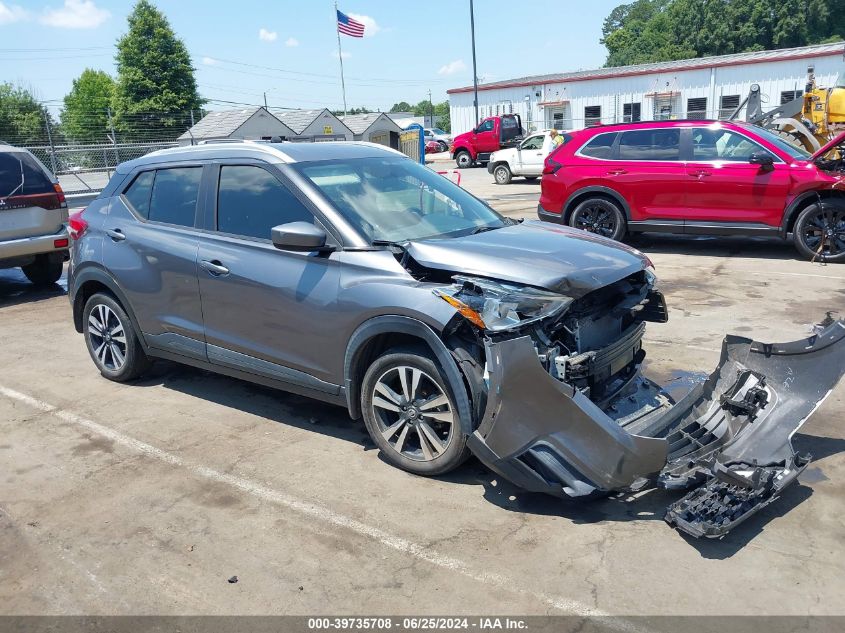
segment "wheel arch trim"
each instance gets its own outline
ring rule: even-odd
[[[571,194],[563,204],[561,218],[564,223],[568,223],[569,216],[574,209],[575,201],[583,197],[587,194],[601,194],[613,198],[620,206],[626,221],[631,220],[631,215],[630,206],[621,194],[615,190],[609,187],[598,185],[594,185],[581,188]]]
[[[74,271],[71,301],[73,314],[74,325],[78,333],[82,333],[82,314],[85,307],[82,303],[80,290],[86,283],[94,281],[99,283],[106,287],[118,300],[128,316],[145,352],[147,351],[148,347],[134,312],[128,299],[112,276],[106,271],[98,267],[89,266],[80,271]]]
[[[780,230],[781,236],[785,238],[794,226],[802,207],[810,200],[818,200],[818,198],[835,197],[845,199],[845,195],[832,188],[814,189],[800,194],[791,201],[784,212]]]
[[[455,397],[462,431],[468,436],[472,431],[472,419],[471,406],[463,376],[455,361],[454,357],[441,339],[430,326],[414,318],[396,315],[386,315],[371,318],[359,326],[353,333],[348,342],[344,360],[344,380],[348,411],[353,420],[361,416],[360,403],[360,384],[353,379],[353,373],[361,359],[361,354],[365,349],[367,344],[375,337],[384,334],[400,334],[413,336],[422,339],[433,353],[444,372]]]

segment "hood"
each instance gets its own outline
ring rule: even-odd
[[[418,263],[428,268],[534,286],[576,298],[626,277],[647,267],[651,262],[641,253],[623,244],[580,230],[535,221],[531,221],[474,235],[457,238],[411,242],[407,247],[407,253]]]
[[[471,140],[473,135],[473,131],[469,131],[455,136],[452,141],[454,143],[463,142],[467,142]]]
[[[824,145],[811,156],[812,160],[822,157],[833,148],[841,144],[845,144],[845,130]]]

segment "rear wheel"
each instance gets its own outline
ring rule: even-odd
[[[460,169],[470,168],[473,162],[471,155],[467,151],[463,150],[458,152],[455,156],[456,165]]]
[[[415,474],[428,476],[442,474],[452,470],[462,463],[468,455],[465,436],[462,431],[454,397],[438,364],[423,351],[415,349],[392,349],[376,360],[366,372],[362,386],[362,411],[368,432],[386,460],[393,465]]]
[[[493,172],[494,178],[496,183],[502,185],[508,184],[511,182],[512,176],[511,172],[507,164],[500,164],[495,167]]]
[[[449,147],[448,144],[443,141],[438,141],[439,147],[439,151],[441,152],[447,152]]]
[[[136,378],[149,368],[150,361],[144,352],[130,319],[124,309],[112,296],[104,293],[98,293],[91,296],[86,303],[83,312],[83,333],[90,356],[104,377],[117,382],[123,382]]]
[[[582,201],[575,209],[569,219],[569,226],[591,232],[615,240],[621,240],[626,232],[626,222],[621,210],[616,204],[605,198],[594,197]]]
[[[63,261],[61,257],[47,254],[38,255],[33,263],[22,267],[22,271],[29,280],[37,286],[48,286],[57,282],[61,276],[63,271]]]
[[[803,255],[809,259],[834,263],[845,262],[845,201],[837,199],[830,199],[822,202],[810,205],[801,212],[796,221],[793,230],[793,239],[796,249]]]

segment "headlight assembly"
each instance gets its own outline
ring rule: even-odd
[[[532,323],[563,312],[574,300],[565,296],[524,286],[512,285],[479,278],[454,276],[455,284],[434,289],[434,293],[454,307],[463,316],[479,328],[494,332],[507,330]]]

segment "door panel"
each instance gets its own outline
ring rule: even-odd
[[[773,226],[780,225],[791,181],[788,166],[776,158],[773,166],[763,166],[749,163],[748,158],[755,153],[770,153],[746,137],[733,131],[715,128],[692,128],[692,158],[687,164],[687,217],[688,221],[747,222],[762,223]]]
[[[521,144],[518,154],[519,174],[527,176],[539,176],[542,172],[544,159],[548,152],[551,142],[548,136],[544,134],[530,137]]]
[[[496,121],[490,118],[483,121],[477,128],[473,138],[475,147],[478,153],[489,153],[495,151],[499,148],[498,131]]]

